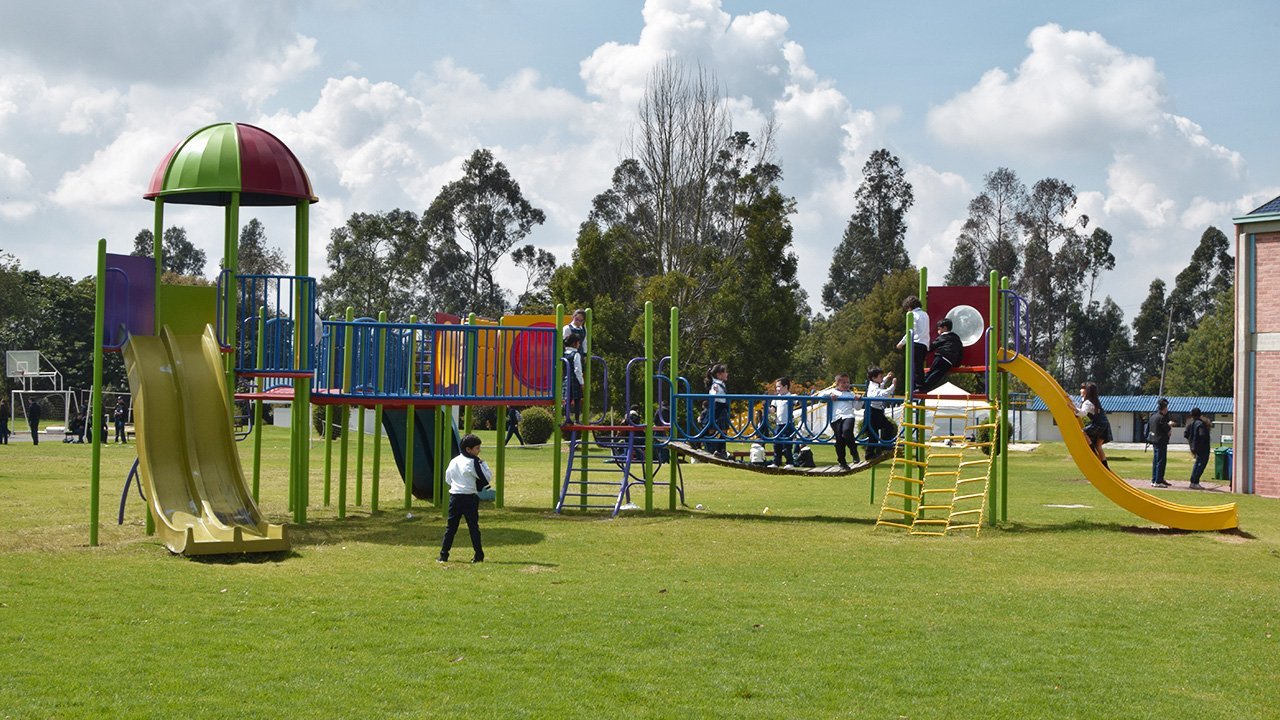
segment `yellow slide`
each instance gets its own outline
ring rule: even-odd
[[[122,351],[133,397],[140,477],[161,538],[171,552],[192,555],[282,551],[290,548],[285,526],[268,524],[261,516],[246,487],[231,426],[231,414],[218,343],[211,327],[202,335],[175,335],[165,326],[161,336],[131,336]]]
[[[1060,428],[1068,450],[1081,472],[1106,497],[1126,510],[1148,520],[1173,528],[1199,531],[1232,529],[1238,526],[1236,505],[1192,506],[1169,502],[1133,487],[1104,466],[1091,449],[1084,433],[1073,431],[1079,424],[1074,403],[1058,383],[1040,366],[1023,356],[1019,356],[1010,361],[1001,361],[999,368],[1016,376],[1044,401]]]

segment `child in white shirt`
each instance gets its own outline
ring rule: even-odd
[[[492,478],[492,471],[480,458],[481,441],[475,434],[467,434],[460,441],[462,454],[452,459],[445,472],[445,480],[449,487],[450,497],[447,524],[438,561],[446,562],[461,520],[465,517],[474,552],[473,563],[483,562],[485,558],[482,546],[478,512],[480,502],[478,492],[488,487]]]
[[[856,396],[850,388],[850,378],[846,373],[840,373],[835,376],[834,387],[820,392],[818,394],[836,398],[832,404],[830,425],[834,434],[837,458],[840,468],[847,471],[851,469],[846,460],[846,447],[851,453],[855,464],[861,462],[855,441],[856,427],[855,402]]]
[[[897,434],[897,429],[893,422],[888,419],[885,413],[886,403],[872,401],[869,405],[864,427],[869,428],[871,432],[867,432],[868,438],[880,443],[887,443],[895,441]],[[867,373],[868,380],[867,397],[872,398],[891,397],[895,390],[896,381],[892,372],[886,373],[878,366],[870,366]],[[868,458],[890,450],[887,446],[868,450]]]

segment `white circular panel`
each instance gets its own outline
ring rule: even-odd
[[[981,313],[974,307],[967,305],[959,305],[952,308],[946,316],[953,323],[953,330],[960,338],[964,346],[972,345],[981,339],[985,330],[985,325]]]

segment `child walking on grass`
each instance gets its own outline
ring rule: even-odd
[[[474,552],[472,563],[484,562],[485,557],[482,545],[478,511],[480,502],[478,492],[487,488],[493,476],[489,468],[480,458],[481,439],[473,434],[467,434],[461,440],[460,445],[462,453],[451,461],[445,473],[445,479],[449,486],[450,495],[447,524],[438,561],[443,563],[448,561],[451,548],[461,519],[465,518]]]

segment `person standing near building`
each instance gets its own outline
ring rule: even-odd
[[[26,408],[26,416],[31,435],[33,445],[39,445],[39,425],[42,414],[40,400],[37,396],[27,403]]]
[[[1191,422],[1184,431],[1184,437],[1187,439],[1195,459],[1190,480],[1190,488],[1195,489],[1203,489],[1200,479],[1208,463],[1210,452],[1210,427],[1201,417],[1201,408],[1195,407],[1190,412]]]
[[[6,401],[0,397],[0,444],[7,445],[10,432],[9,425],[9,407]]]
[[[1166,488],[1170,486],[1165,480],[1168,446],[1171,433],[1171,428],[1175,423],[1169,418],[1168,403],[1165,398],[1159,398],[1157,412],[1152,414],[1148,420],[1147,437],[1148,441],[1152,446],[1153,454],[1151,486]]]

